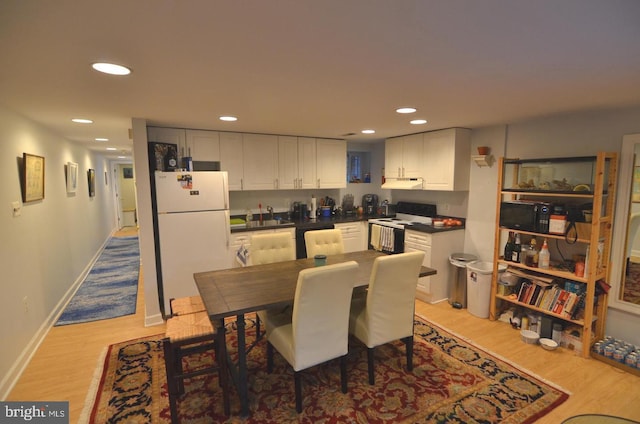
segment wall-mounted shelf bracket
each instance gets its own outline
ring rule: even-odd
[[[475,162],[477,166],[482,167],[486,166],[491,167],[493,162],[493,155],[488,154],[490,155],[472,155],[472,158],[474,162]]]

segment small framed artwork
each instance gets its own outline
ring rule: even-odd
[[[23,153],[22,182],[22,191],[23,203],[36,201],[44,199],[44,184],[45,162],[45,158],[43,157],[26,153]]]
[[[632,202],[636,203],[640,203],[640,166],[635,166],[634,169],[632,187]]]
[[[95,170],[93,169],[88,169],[87,173],[88,179],[89,198],[90,197],[94,197],[95,195],[95,178],[96,180],[95,174]]]
[[[66,169],[66,183],[67,193],[76,193],[78,184],[78,164],[73,162],[68,162]]]
[[[133,168],[129,167],[124,167],[123,170],[123,178],[125,179],[129,179],[133,178]]]

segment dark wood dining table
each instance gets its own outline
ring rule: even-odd
[[[228,369],[238,389],[242,416],[249,416],[249,406],[246,357],[247,352],[245,328],[245,314],[273,307],[284,307],[293,303],[299,272],[304,269],[314,267],[314,258],[306,258],[289,261],[197,273],[193,274],[196,284],[210,318],[216,329],[216,338],[218,346],[218,354],[225,358],[221,361]],[[354,287],[368,286],[370,276],[375,258],[387,255],[374,250],[363,251],[327,256],[327,265],[350,261],[356,261],[359,265]],[[227,353],[224,318],[236,316],[238,352],[237,365],[227,358]],[[418,276],[422,277],[436,274],[436,270],[423,266]]]

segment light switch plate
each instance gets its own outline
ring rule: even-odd
[[[16,201],[12,202],[13,213],[13,217],[17,217],[21,215],[21,204],[19,201]]]

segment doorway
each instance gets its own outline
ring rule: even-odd
[[[116,205],[117,209],[118,227],[121,229],[125,227],[137,227],[137,208],[134,172],[134,168],[132,163],[116,163],[113,168],[115,187]]]

